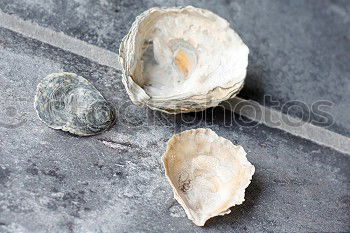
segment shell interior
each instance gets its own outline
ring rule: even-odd
[[[136,46],[136,50],[135,59],[140,60],[135,67],[135,77],[138,77],[136,81],[150,96],[163,98],[172,96],[185,95],[194,95],[207,92],[212,89],[218,86],[223,86],[232,80],[238,82],[242,81],[242,73],[245,74],[246,60],[241,58],[247,53],[247,49],[237,34],[230,30],[227,22],[218,17],[211,17],[211,15],[194,13],[192,11],[184,9],[184,11],[154,12],[138,26],[143,29],[139,31],[136,37],[139,42]]]
[[[219,215],[230,213],[229,207],[240,204],[244,201],[244,193],[245,189],[249,184],[255,169],[253,165],[248,162],[244,149],[240,146],[235,146],[229,141],[217,135],[210,129],[198,129],[196,130],[190,130],[174,136],[168,143],[168,147],[163,157],[166,174],[173,188],[175,197],[185,209],[187,215],[196,225],[203,226],[207,219]]]
[[[153,109],[169,113],[200,111],[210,107],[216,106],[221,102],[235,96],[243,87],[248,61],[249,49],[231,27],[226,20],[207,10],[189,6],[177,8],[152,8],[144,12],[137,17],[130,30],[121,43],[119,51],[119,60],[123,69],[123,83],[132,102],[140,106],[145,105]]]

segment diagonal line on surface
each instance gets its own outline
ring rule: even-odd
[[[28,37],[62,49],[78,55],[89,59],[97,63],[118,69],[121,69],[117,58],[118,58],[117,54],[105,49],[92,45],[88,43],[64,34],[64,33],[55,31],[47,28],[42,27],[35,23],[27,21],[25,21],[14,15],[10,15],[5,13],[0,10],[0,26]]]

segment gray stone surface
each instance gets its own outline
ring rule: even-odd
[[[0,29],[0,105],[0,232],[225,232],[242,232],[283,231],[294,232],[315,231],[350,232],[350,169],[350,157],[274,129],[252,123],[246,123],[230,112],[217,108],[202,113],[171,116],[132,105],[122,85],[119,71],[93,63],[88,60],[33,40],[27,39],[7,30]],[[251,184],[248,188],[244,204],[233,208],[231,214],[211,219],[204,228],[197,227],[187,219],[183,210],[173,198],[171,189],[165,178],[160,158],[165,149],[166,141],[176,132],[197,127],[209,127],[220,135],[245,148],[249,159],[257,168]],[[37,118],[33,105],[36,85],[49,73],[61,71],[74,72],[87,78],[117,109],[117,123],[111,130],[94,137],[80,138],[61,131],[50,129]]]
[[[312,104],[318,101],[323,100],[331,102],[333,106],[323,107],[324,111],[331,112],[335,123],[327,128],[331,130],[350,137],[350,118],[348,109],[350,108],[350,64],[350,1],[344,0],[306,0],[266,1],[252,0],[248,1],[240,0],[236,1],[222,0],[215,1],[203,0],[121,0],[117,1],[107,0],[64,0],[58,1],[36,0],[1,0],[0,9],[8,13],[15,14],[26,20],[31,20],[45,26],[107,49],[117,52],[121,40],[138,14],[150,7],[157,6],[178,6],[191,5],[209,9],[227,19],[235,30],[240,34],[251,50],[246,85],[240,95],[245,98],[253,99],[262,104],[280,109],[284,112],[310,121],[320,126],[325,119],[314,111],[309,111]],[[288,112],[289,101],[300,101],[306,103],[291,107]],[[272,102],[278,100],[279,106]],[[264,97],[271,96],[273,101]]]

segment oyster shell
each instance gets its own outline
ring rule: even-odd
[[[50,127],[56,129],[60,129],[81,136],[87,136],[96,134],[111,127],[115,120],[115,111],[94,86],[84,78],[73,73],[53,73],[44,78],[38,85],[34,103],[34,106],[40,119]]]
[[[207,10],[189,6],[181,8],[151,8],[137,17],[130,30],[121,43],[119,53],[119,59],[123,69],[123,83],[133,103],[140,106],[146,105],[152,109],[170,113],[200,111],[217,105],[222,101],[233,97],[242,89],[246,73],[249,50],[238,35],[229,27],[229,23],[224,19]]]
[[[241,204],[244,200],[245,190],[249,185],[256,168],[246,159],[246,153],[242,147],[233,145],[229,140],[219,136],[213,131],[209,129],[195,129],[185,131],[172,137],[167,144],[167,149],[162,158],[165,169],[165,174],[173,189],[175,199],[182,205],[189,219],[199,226],[203,226],[209,218],[230,213],[230,207]]]

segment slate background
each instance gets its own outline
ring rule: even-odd
[[[112,68],[99,65],[81,57],[0,28],[0,232],[251,232],[274,231],[300,232],[311,231],[342,232],[350,231],[350,158],[348,154],[343,154],[291,135],[280,130],[272,129],[260,124],[245,124],[243,119],[221,108],[211,109],[201,113],[170,116],[132,105],[121,83],[120,72]],[[269,95],[283,103],[291,100],[301,100],[309,105],[318,100],[323,99],[336,103],[331,110],[336,123],[329,129],[344,135],[349,135],[349,43],[350,1],[344,1],[154,1],[87,1],[1,0],[0,5],[1,10],[99,46],[116,52],[120,41],[137,14],[152,6],[193,5],[209,9],[228,19],[251,49],[246,87],[240,95],[263,103],[263,95]],[[181,207],[173,198],[171,189],[165,178],[160,158],[165,149],[166,142],[174,133],[198,127],[209,127],[220,135],[246,148],[248,158],[256,167],[256,172],[248,189],[245,203],[232,209],[232,214],[211,219],[204,228],[197,227],[187,219]],[[82,138],[47,128],[37,117],[32,104],[36,85],[47,74],[61,71],[75,72],[90,80],[117,109],[118,121],[112,129],[98,136]],[[301,112],[295,109],[288,114],[297,116]]]

